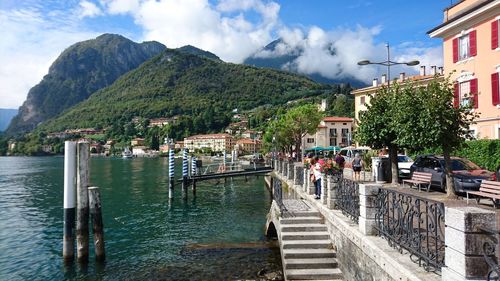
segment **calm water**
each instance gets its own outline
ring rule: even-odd
[[[280,269],[279,249],[264,247],[263,229],[270,204],[270,197],[262,178],[251,177],[247,183],[241,179],[226,184],[213,182],[198,183],[196,200],[189,193],[189,200],[185,203],[180,197],[180,184],[176,185],[174,201],[169,205],[167,187],[167,159],[120,159],[92,158],[91,163],[91,185],[101,187],[105,232],[107,261],[104,265],[94,264],[92,244],[90,262],[87,267],[74,266],[66,267],[62,264],[63,192],[63,157],[0,157],[0,280],[135,280],[152,279],[175,280],[218,280],[257,279],[257,272],[261,269],[272,271]]]

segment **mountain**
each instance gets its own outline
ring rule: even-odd
[[[291,46],[281,39],[278,39],[273,41],[261,49],[251,56],[244,60],[243,64],[264,68],[269,68],[288,71],[306,76],[319,83],[330,84],[343,84],[348,83],[353,86],[358,87],[363,87],[367,85],[354,77],[345,77],[332,79],[324,76],[319,73],[302,73],[295,64],[295,61],[303,54],[304,50],[301,46]],[[335,50],[331,44],[324,49],[332,56],[336,55]]]
[[[286,72],[269,69],[265,69],[213,60],[172,49],[167,49],[157,56],[119,78],[114,84],[95,93],[86,100],[78,104],[60,116],[41,125],[40,129],[49,132],[59,131],[70,128],[84,128],[91,127],[121,130],[136,116],[147,118],[180,116],[180,119],[185,118],[185,125],[177,128],[187,134],[200,132],[219,131],[230,123],[233,109],[237,108],[242,111],[251,109],[264,105],[283,105],[290,101],[331,91],[330,87],[313,82],[308,78]]]
[[[175,50],[181,51],[180,52],[189,54],[201,56],[206,58],[211,59],[218,61],[221,61],[219,57],[212,53],[195,47],[190,45],[186,45]]]
[[[18,110],[16,109],[1,109],[0,107],[0,132],[5,130],[8,126],[13,117],[17,114]]]
[[[58,115],[66,109],[86,99],[96,91],[112,84],[118,77],[131,70],[136,68],[147,60],[163,51],[167,47],[157,42],[150,42],[136,43],[122,36],[113,34],[103,34],[97,38],[77,43],[66,49],[55,61],[51,66],[48,73],[39,84],[30,89],[27,99],[20,108],[18,114],[12,121],[6,132],[10,134],[18,134],[29,131],[36,127],[39,123]]]

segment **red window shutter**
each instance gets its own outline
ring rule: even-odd
[[[472,95],[474,106],[473,104],[473,108],[478,108],[478,83],[477,78],[469,81],[470,85],[470,94]]]
[[[491,23],[491,46],[492,50],[498,48],[498,27],[498,20],[496,20]]]
[[[458,38],[454,38],[456,39],[453,39],[452,43],[453,47],[453,61],[455,64],[458,60]]]
[[[459,106],[459,83],[455,83],[454,86],[454,107],[458,108]]]
[[[470,56],[473,57],[477,55],[477,50],[476,30],[474,30],[470,32],[469,35]]]
[[[498,72],[491,74],[492,92],[492,102],[494,106],[500,104],[499,85],[499,74]]]

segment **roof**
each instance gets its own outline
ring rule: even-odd
[[[444,76],[439,74],[435,75],[430,74],[428,75],[417,75],[406,77],[403,81],[397,80],[396,82],[400,84],[400,85],[410,81],[419,84],[424,84],[425,86],[425,82],[429,82],[433,80],[436,76],[438,80],[439,79],[444,79]],[[363,88],[357,89],[352,91],[351,94],[355,95],[357,95],[355,94],[376,92],[376,90],[383,87],[387,87],[387,83],[383,83],[385,84],[379,84],[376,86],[370,86]],[[391,81],[391,85],[395,83],[394,81]]]
[[[239,140],[238,139],[237,144],[259,144],[262,142],[259,140],[254,140],[247,138],[243,138]]]
[[[427,32],[427,34],[430,34],[443,27],[458,20],[459,19],[479,9],[497,0],[486,0],[483,2],[481,2],[467,9],[462,12],[455,15],[450,19],[435,27]],[[445,9],[445,11],[450,9],[459,4],[463,2],[464,1],[461,1]]]
[[[345,117],[338,117],[332,116],[334,117],[325,117],[324,116],[323,121],[328,122],[353,122],[353,118]]]

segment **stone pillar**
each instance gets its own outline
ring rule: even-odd
[[[295,164],[294,167],[294,185],[299,185],[299,173],[302,173],[301,168],[301,167],[297,165],[299,164]]]
[[[308,183],[310,179],[309,178],[309,174],[308,169],[304,167],[303,171],[304,175],[304,180],[302,190],[307,193],[308,187]]]
[[[496,230],[496,217],[495,212],[475,207],[445,207],[445,220],[446,224],[445,231],[445,261],[446,267],[442,267],[442,280],[450,281],[454,281],[486,279],[489,267],[482,254],[483,252],[482,245],[487,235],[481,232],[478,228],[483,228]]]
[[[327,177],[325,173],[322,173],[321,182],[321,203],[326,205],[327,204],[328,192],[329,194],[327,187]]]
[[[376,203],[376,196],[378,192],[382,185],[378,184],[359,184],[359,191],[360,201],[359,203],[360,207],[359,226],[359,230],[365,235],[375,235],[377,232],[375,228],[375,223]]]
[[[328,193],[327,202],[327,206],[329,209],[333,209],[336,207],[337,201],[337,188],[339,183],[338,182],[334,182],[334,177],[332,176],[327,176],[327,187]]]

